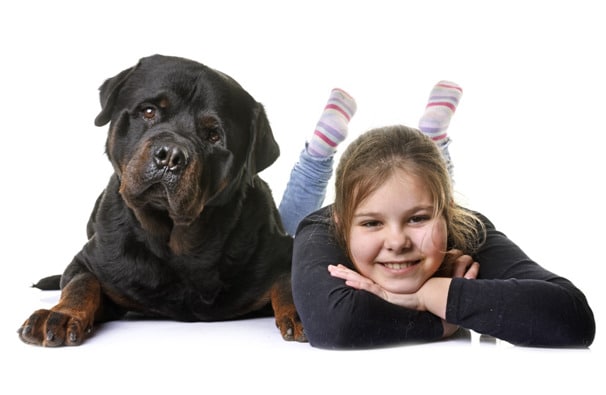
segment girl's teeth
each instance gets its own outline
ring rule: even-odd
[[[390,269],[399,270],[407,268],[411,266],[413,264],[411,263],[385,263],[384,265],[388,268]]]

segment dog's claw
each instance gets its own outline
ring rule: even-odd
[[[19,328],[17,332],[18,332],[18,334],[22,336],[26,336],[30,334],[31,332],[31,327],[30,325],[26,325],[26,326]]]
[[[293,322],[292,320],[287,318],[287,319],[280,321],[276,320],[276,325],[280,330],[281,333],[284,340],[288,341],[307,342],[307,339],[304,332],[302,325],[298,319]],[[279,323],[282,322],[282,325]]]

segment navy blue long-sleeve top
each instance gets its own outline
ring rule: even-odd
[[[474,258],[481,266],[476,280],[454,278],[449,288],[445,321],[465,328],[501,339],[516,345],[552,347],[588,347],[593,341],[595,334],[595,320],[591,309],[583,293],[568,280],[550,272],[533,261],[515,244],[495,228],[489,220],[480,215],[487,228],[487,238]],[[332,277],[326,268],[330,264],[342,264],[354,270],[354,266],[335,238],[330,219],[330,207],[325,207],[305,218],[299,226],[294,242],[292,283],[295,303],[310,343],[314,347],[343,349],[376,347],[408,343],[433,341],[443,337],[443,327],[441,319],[429,312],[412,310],[392,304],[368,292],[348,287],[342,279]]]

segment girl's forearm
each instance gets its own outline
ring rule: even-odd
[[[452,280],[451,278],[434,277],[429,279],[418,292],[419,304],[419,310],[425,310],[445,320],[446,316],[446,308],[450,284]]]

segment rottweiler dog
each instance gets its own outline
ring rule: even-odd
[[[106,80],[100,87],[101,111],[94,121],[97,126],[109,125],[105,151],[114,169],[107,186],[97,199],[87,226],[88,241],[60,276],[54,276],[61,295],[58,303],[49,310],[36,310],[17,331],[24,342],[44,346],[80,345],[91,333],[95,323],[123,318],[127,313],[183,321],[219,321],[273,315],[283,338],[287,340],[307,341],[293,302],[290,282],[292,237],[285,233],[269,187],[257,174],[278,159],[279,150],[263,107],[231,77],[195,61],[178,57],[155,55],[142,59],[135,65]],[[54,282],[52,276],[40,282],[39,288],[46,288]]]

